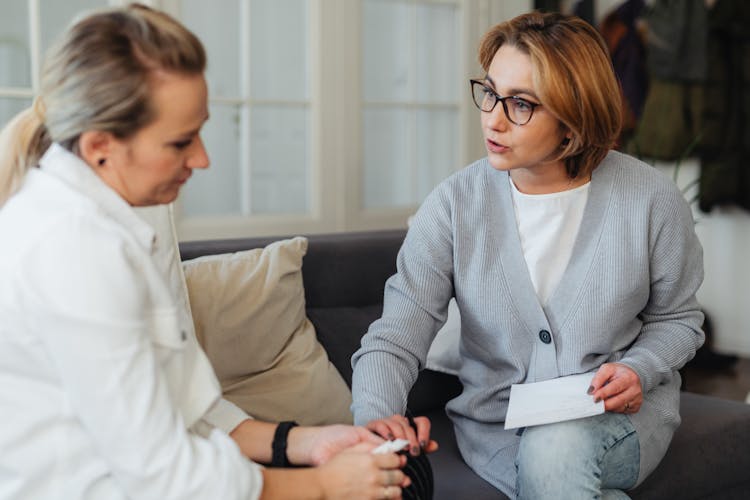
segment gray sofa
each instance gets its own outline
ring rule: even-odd
[[[307,313],[332,362],[350,385],[352,373],[350,360],[369,324],[381,315],[384,283],[395,271],[396,256],[405,235],[403,230],[308,236],[309,248],[302,264]],[[681,399],[683,421],[662,463],[644,483],[630,493],[634,499],[648,500],[665,499],[750,499],[750,405],[684,392]],[[435,478],[435,498],[449,500],[503,499],[507,498],[475,474],[461,459],[450,422],[444,411],[445,403],[462,390],[458,377],[424,369],[410,395],[409,408],[415,415],[427,415],[433,422],[433,435],[440,445],[440,450],[430,456]],[[242,239],[184,242],[180,246],[182,260],[209,254],[226,253],[264,246],[279,238],[250,238]]]

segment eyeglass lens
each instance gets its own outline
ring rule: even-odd
[[[513,96],[507,96],[503,98],[499,98],[490,88],[478,82],[472,83],[472,91],[474,102],[482,111],[491,112],[495,107],[499,101],[502,102],[504,112],[507,118],[512,122],[518,125],[526,124],[530,119],[533,112],[533,106],[528,102],[523,99]]]

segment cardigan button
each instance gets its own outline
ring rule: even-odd
[[[181,330],[181,339],[184,343],[186,341],[187,337],[186,331],[185,330]]]
[[[539,337],[542,342],[546,344],[550,344],[552,339],[551,340],[551,335],[549,331],[545,330],[541,330],[539,333]]]

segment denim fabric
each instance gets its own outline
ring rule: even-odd
[[[634,486],[638,478],[640,462],[640,447],[635,429],[626,415],[618,413],[605,413],[593,417],[527,428],[522,435],[516,462],[518,472],[517,485],[518,498],[539,500],[550,499],[562,500],[603,499],[612,500],[630,498],[622,491]]]

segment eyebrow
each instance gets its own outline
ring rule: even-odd
[[[515,96],[520,94],[524,94],[528,95],[537,100],[539,100],[538,96],[531,90],[522,88],[511,88],[508,95]],[[484,79],[491,84],[493,90],[496,90],[496,86],[494,81],[489,75],[485,75]]]
[[[206,114],[200,126],[194,129],[179,134],[179,137],[190,137],[195,135],[199,133],[203,125],[209,120],[210,116],[209,114]]]

